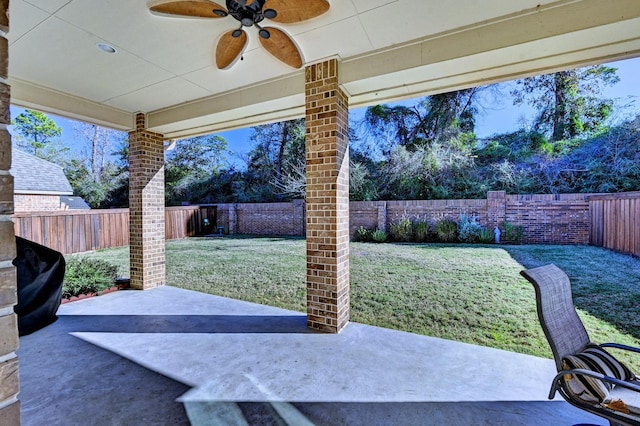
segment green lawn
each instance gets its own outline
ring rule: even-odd
[[[555,246],[543,245],[517,246],[421,244],[381,244],[351,243],[351,320],[358,322],[547,357],[552,356],[537,320],[534,291],[531,285],[519,275],[519,270],[553,262],[566,271],[572,279],[576,304],[593,340],[597,342],[612,341],[640,346],[640,260],[599,248],[583,246]],[[168,285],[305,312],[305,243],[303,239],[226,237],[167,241],[166,252]],[[116,248],[88,254],[120,265],[120,275],[128,276],[128,248]],[[640,371],[640,363],[635,363],[636,371]]]

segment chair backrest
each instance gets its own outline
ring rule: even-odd
[[[574,354],[582,351],[590,341],[586,330],[576,311],[572,301],[571,286],[569,278],[563,271],[553,264],[522,271],[521,275],[531,282],[535,288],[538,317],[549,344],[552,350],[558,371],[562,370],[562,360],[564,356]]]

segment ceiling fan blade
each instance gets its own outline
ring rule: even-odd
[[[302,1],[298,0],[267,0],[262,10],[272,9],[277,12],[277,16],[271,20],[281,23],[294,23],[310,19],[318,16],[328,11],[330,7],[328,0],[306,0]]]
[[[227,10],[217,3],[207,0],[176,0],[172,1],[165,1],[157,2],[149,7],[150,11],[155,14],[167,16],[202,17],[203,18],[219,18],[227,15]]]
[[[281,61],[294,68],[301,68],[303,63],[302,56],[294,41],[284,32],[274,27],[265,27],[263,28],[269,32],[270,37],[266,39],[261,37],[259,39],[261,44],[268,52]]]
[[[219,69],[226,69],[235,63],[235,62],[241,55],[247,43],[248,39],[246,32],[242,30],[232,30],[222,35],[218,42],[216,50],[216,64]],[[241,31],[241,35],[238,37],[233,37],[233,33],[237,31]]]

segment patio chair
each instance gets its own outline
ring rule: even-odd
[[[552,264],[520,272],[535,287],[538,317],[553,354],[558,374],[554,377],[548,399],[553,399],[557,391],[568,402],[574,406],[605,418],[613,425],[640,425],[640,380],[623,364],[603,348],[615,348],[640,353],[640,349],[614,343],[596,344],[591,341],[585,328],[577,313],[573,304],[569,277],[555,265]]]

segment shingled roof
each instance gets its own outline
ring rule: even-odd
[[[50,162],[18,150],[14,148],[12,151],[12,166],[10,171],[14,178],[14,193],[45,194],[73,195],[73,190],[63,171],[62,167]]]

